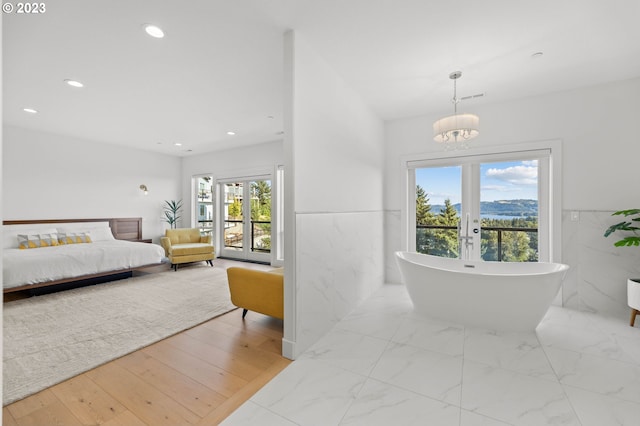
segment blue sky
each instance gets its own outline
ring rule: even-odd
[[[518,199],[537,199],[537,161],[513,161],[493,163],[482,163],[480,167],[481,191],[481,201],[488,201]],[[461,179],[461,167],[457,166],[447,167],[425,168],[416,169],[416,183],[426,190],[431,205],[444,204],[444,199],[449,198],[453,204],[460,203]]]

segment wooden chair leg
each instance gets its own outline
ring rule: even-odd
[[[633,309],[632,307],[630,321],[630,326],[633,327],[634,327],[636,316],[639,312],[637,309]]]

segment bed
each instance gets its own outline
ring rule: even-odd
[[[161,246],[142,239],[142,218],[112,218],[108,219],[66,219],[44,220],[3,221],[3,292],[7,293],[79,282],[94,280],[100,277],[104,280],[125,274],[131,274],[134,270],[166,263],[164,250]]]

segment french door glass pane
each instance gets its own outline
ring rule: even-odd
[[[271,247],[271,180],[257,180],[250,182],[251,198],[251,251],[255,252],[270,253]]]
[[[224,243],[225,255],[235,258],[257,260],[263,261],[269,258],[271,250],[271,209],[272,191],[270,179],[254,179],[224,183]]]
[[[213,193],[212,180],[212,176],[200,176],[196,178],[196,184],[197,192],[196,196],[197,204],[197,223],[201,233],[206,234],[211,234],[213,230],[213,225],[214,211],[213,202],[214,198]]]
[[[536,159],[529,161],[506,161],[480,164],[480,179],[481,247],[481,256],[483,260],[492,261],[523,262],[538,261],[538,163]]]
[[[232,249],[243,250],[243,182],[224,183],[224,244],[227,249]]]
[[[419,168],[415,170],[416,176],[416,248],[417,252],[439,256],[455,258],[459,257],[459,242],[457,230],[461,212],[462,166],[448,166],[446,167],[435,167]]]

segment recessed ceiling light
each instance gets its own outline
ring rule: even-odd
[[[78,81],[67,79],[65,79],[64,82],[70,86],[78,88],[82,88],[84,86],[83,83],[82,83]]]
[[[164,37],[164,33],[162,29],[154,25],[149,24],[145,24],[144,27],[145,32],[149,35],[155,38],[162,38]]]
[[[228,135],[232,136],[236,135],[236,133],[232,131],[228,131],[227,134]]]
[[[34,109],[30,108],[23,108],[23,112],[24,111],[28,113],[34,114],[38,113],[38,111]]]
[[[182,146],[182,143],[174,143],[175,146]]]

